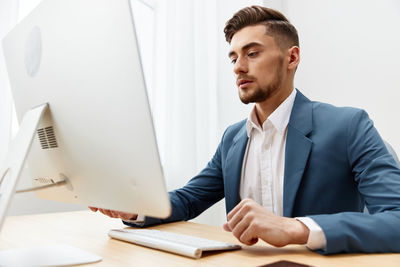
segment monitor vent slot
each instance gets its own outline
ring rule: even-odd
[[[58,146],[56,138],[54,132],[53,126],[48,126],[50,127],[41,128],[37,130],[38,135],[39,139],[42,149],[44,149],[57,148]]]

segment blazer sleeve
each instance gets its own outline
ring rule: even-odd
[[[208,208],[220,200],[224,197],[224,187],[222,173],[222,161],[221,157],[222,149],[225,133],[212,159],[208,163],[206,167],[196,176],[191,179],[185,186],[179,189],[169,192],[170,202],[171,200],[172,211],[170,217],[162,219],[151,217],[145,217],[144,222],[136,224],[124,221],[123,222],[127,225],[135,227],[144,227],[158,224],[191,219],[195,218]]]
[[[324,254],[328,254],[344,252],[400,252],[400,170],[392,156],[387,150],[382,140],[365,111],[359,110],[352,117],[347,126],[347,155],[358,190],[363,198],[369,213],[353,212],[309,216],[322,228],[327,240],[326,248],[317,252]]]

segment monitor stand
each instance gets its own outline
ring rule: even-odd
[[[23,167],[28,154],[39,123],[43,115],[48,108],[47,102],[26,112],[21,123],[17,135],[10,144],[9,149],[4,162],[0,166],[0,230],[6,216],[7,211],[14,193]],[[30,249],[21,249],[0,251],[0,266],[24,266],[27,264],[31,266],[62,266],[74,264],[81,264],[100,261],[101,257],[84,251],[79,249],[63,245],[53,245],[55,246],[37,247]]]

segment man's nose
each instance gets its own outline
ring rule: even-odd
[[[238,74],[243,73],[247,73],[248,71],[248,66],[247,62],[243,59],[238,58],[235,63],[234,66],[234,73],[238,75]]]

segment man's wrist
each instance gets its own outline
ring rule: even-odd
[[[308,240],[306,245],[309,249],[314,250],[325,250],[326,248],[326,243],[327,243],[325,235],[322,229],[312,218],[308,217],[296,217],[294,218],[300,221],[305,225],[307,226],[310,231]]]
[[[309,228],[302,222],[296,219],[294,219],[290,218],[292,227],[290,229],[289,233],[291,237],[291,244],[306,244],[308,240],[310,232]]]

